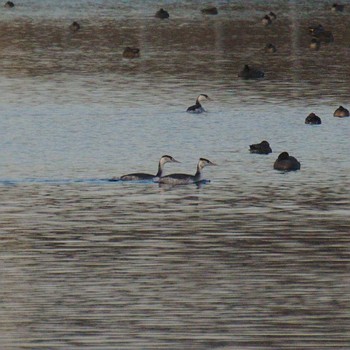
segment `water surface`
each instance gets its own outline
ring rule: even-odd
[[[219,16],[211,17],[201,15],[202,2],[168,1],[161,5],[171,13],[170,21],[160,21],[152,17],[161,4],[151,1],[56,2],[52,0],[18,3],[13,10],[0,10],[1,104],[0,133],[1,138],[0,213],[1,246],[0,335],[2,346],[7,349],[210,349],[347,349],[350,341],[349,268],[350,251],[349,144],[350,120],[333,118],[333,112],[341,104],[348,108],[349,44],[348,13],[330,13],[327,2],[270,2],[270,8],[260,1],[238,2],[218,1]],[[164,154],[170,154],[182,163],[166,165],[166,172],[194,172],[199,157],[206,157],[219,166],[205,168],[203,176],[211,181],[203,186],[160,187],[153,183],[109,182],[108,178],[135,171],[156,172],[158,160]],[[335,41],[316,52],[309,50],[308,26],[319,22],[334,33]],[[273,163],[281,151],[287,151],[301,161],[301,171],[281,174],[273,170]],[[201,115],[191,115],[184,112],[200,93],[206,93],[214,100],[204,106],[209,111]],[[265,71],[265,79],[257,81],[238,80],[237,73],[247,63]],[[273,153],[266,156],[249,154],[249,145],[265,139],[270,142]],[[121,57],[124,46],[138,46],[141,50],[141,59],[129,61]],[[260,18],[272,9],[279,18],[270,28],[262,28]],[[322,126],[306,126],[303,121],[311,111],[322,117]],[[80,22],[81,30],[73,35],[67,28],[74,19]],[[275,54],[264,53],[264,46],[271,41],[278,47]]]

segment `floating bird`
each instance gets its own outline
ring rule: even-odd
[[[344,8],[344,5],[339,4],[335,3],[334,2],[331,8],[331,11],[334,12],[343,12]]]
[[[316,51],[320,49],[320,44],[321,46],[320,40],[317,38],[315,37],[311,39],[309,47],[311,47],[309,48]]]
[[[344,106],[338,106],[340,107],[336,109],[333,115],[335,117],[349,117],[350,113],[349,115],[349,110],[343,107]]]
[[[266,15],[262,18],[261,22],[264,26],[268,26],[272,24],[272,20],[271,20],[270,16]]]
[[[168,12],[162,8],[156,12],[155,17],[158,18],[162,19],[166,19],[170,17]]]
[[[131,59],[135,58],[139,58],[140,56],[140,49],[136,48],[128,47],[126,47],[123,52],[123,55],[121,55],[125,58]]]
[[[127,181],[138,181],[147,180],[152,181],[159,178],[163,175],[163,169],[165,164],[173,162],[177,163],[181,163],[169,155],[163,155],[160,159],[159,161],[157,174],[154,175],[146,173],[133,173],[124,175],[119,178],[114,177],[108,181],[120,181],[118,180]]]
[[[256,79],[263,78],[264,76],[264,72],[262,71],[260,71],[254,68],[248,67],[250,66],[246,64],[242,70],[238,73],[238,77],[245,79]]]
[[[282,152],[278,157],[273,166],[275,170],[288,171],[292,171],[299,170],[300,168],[300,163],[297,159],[292,156],[289,155],[288,152]]]
[[[7,1],[4,5],[4,7],[8,8],[12,8],[16,5],[11,1]]]
[[[74,21],[69,27],[69,29],[72,33],[76,32],[80,30],[80,24],[78,22]]]
[[[258,144],[254,144],[250,145],[250,151],[251,153],[262,154],[268,154],[272,152],[272,150],[268,142],[265,140]]]
[[[265,52],[270,53],[275,53],[277,51],[276,46],[270,43],[268,44],[266,44],[265,48]]]
[[[203,9],[200,11],[204,14],[211,15],[217,15],[218,13],[218,11],[216,7],[208,7]]]
[[[202,106],[200,102],[202,102],[208,100],[212,100],[208,97],[209,96],[205,94],[201,94],[197,97],[195,105],[193,105],[187,108],[187,112],[194,113],[199,113],[206,112],[206,111]]]
[[[309,26],[309,32],[313,37],[314,38],[318,39],[320,42],[329,43],[333,42],[334,41],[334,37],[331,31],[326,31],[322,25],[320,24],[316,25],[318,26]]]
[[[305,124],[318,125],[322,124],[321,123],[321,118],[319,117],[314,113],[310,113],[306,118],[305,120]]]
[[[159,178],[158,182],[161,184],[177,185],[186,184],[200,183],[201,181],[202,170],[204,167],[209,165],[212,166],[216,165],[207,159],[203,158],[200,158],[197,167],[196,173],[193,175],[180,173],[176,173],[165,176]]]

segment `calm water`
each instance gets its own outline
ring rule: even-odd
[[[342,13],[331,13],[327,2],[293,2],[271,1],[268,8],[263,1],[216,1],[220,15],[206,18],[198,11],[207,4],[200,1],[166,1],[161,5],[171,13],[170,21],[159,21],[152,17],[161,4],[154,1],[52,1],[21,1],[13,10],[0,9],[0,98],[1,110],[0,125],[1,163],[0,186],[0,277],[0,339],[2,349],[245,349],[348,349],[350,342],[350,218],[350,138],[350,118],[338,119],[331,116],[339,104],[349,108],[350,44],[349,7]],[[166,172],[194,172],[199,157],[205,157],[219,165],[204,169],[205,178],[212,180],[204,186],[161,187],[151,183],[107,182],[108,178],[136,171],[156,172],[159,158],[164,154],[173,155],[182,164],[166,164]],[[336,42],[321,47],[318,52],[310,51],[307,26],[320,23],[333,32]],[[272,170],[273,163],[281,151],[287,151],[301,161],[301,171],[285,174]],[[260,81],[241,81],[236,74],[247,63],[264,70],[266,78]],[[205,105],[208,113],[200,115],[190,115],[184,112],[200,93],[207,93],[213,100]],[[273,153],[266,156],[248,154],[249,145],[264,139],[270,142]],[[120,57],[125,46],[138,46],[141,50],[141,59],[129,61]],[[270,28],[263,28],[259,20],[272,9],[279,17]],[[322,118],[322,126],[305,126],[304,119],[312,111]],[[81,31],[72,35],[67,28],[75,19],[81,23]],[[263,47],[270,41],[277,46],[277,53],[266,54]]]

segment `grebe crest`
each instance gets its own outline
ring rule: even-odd
[[[152,181],[156,179],[161,177],[163,174],[163,169],[165,164],[168,163],[180,163],[180,162],[176,160],[176,159],[169,155],[163,155],[160,159],[158,165],[158,169],[157,174],[153,175],[154,174],[142,173],[133,173],[124,175],[119,178],[113,178],[109,180],[112,181],[116,181],[120,180],[125,181],[140,181],[145,180]]]
[[[206,112],[206,110],[202,107],[201,102],[209,100],[211,100],[208,95],[204,94],[201,94],[197,97],[195,105],[193,105],[187,108],[187,112],[194,113],[199,113]]]
[[[161,184],[177,185],[186,184],[200,183],[201,181],[201,175],[202,169],[206,166],[215,166],[216,164],[207,159],[203,158],[200,158],[197,165],[196,173],[193,175],[181,173],[176,173],[172,174],[162,177],[157,181]]]

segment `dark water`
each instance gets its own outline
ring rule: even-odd
[[[1,94],[0,141],[1,147],[0,206],[0,316],[1,348],[8,349],[348,349],[350,342],[350,243],[349,148],[350,118],[333,118],[333,112],[341,104],[349,108],[349,52],[350,48],[349,7],[342,13],[331,13],[327,2],[270,2],[270,8],[263,2],[217,2],[219,16],[203,16],[199,10],[207,4],[197,1],[167,2],[161,5],[171,13],[170,21],[159,21],[152,17],[161,4],[151,1],[120,2],[110,1],[86,2],[29,1],[0,11],[0,80]],[[136,171],[156,172],[158,159],[164,154],[170,154],[182,162],[166,165],[166,172],[194,172],[199,157],[206,157],[219,166],[205,168],[203,176],[211,181],[203,186],[160,187],[154,183],[107,182],[108,178]],[[308,26],[320,23],[334,33],[335,43],[321,45],[320,51],[310,51]],[[301,162],[301,171],[285,174],[274,171],[272,165],[281,151],[287,151]],[[206,93],[214,100],[204,105],[208,111],[205,115],[190,115],[184,112],[200,93]],[[239,80],[236,73],[247,63],[265,71],[265,79],[257,81]],[[270,142],[273,153],[266,156],[248,154],[249,145],[264,139]],[[141,50],[141,58],[130,61],[121,57],[124,46],[138,46]],[[270,27],[264,29],[259,19],[272,9],[279,17]],[[322,117],[322,126],[306,126],[303,121],[311,111]],[[81,30],[73,35],[67,28],[74,19],[80,22]],[[277,46],[276,54],[264,53],[264,47],[269,41]]]

